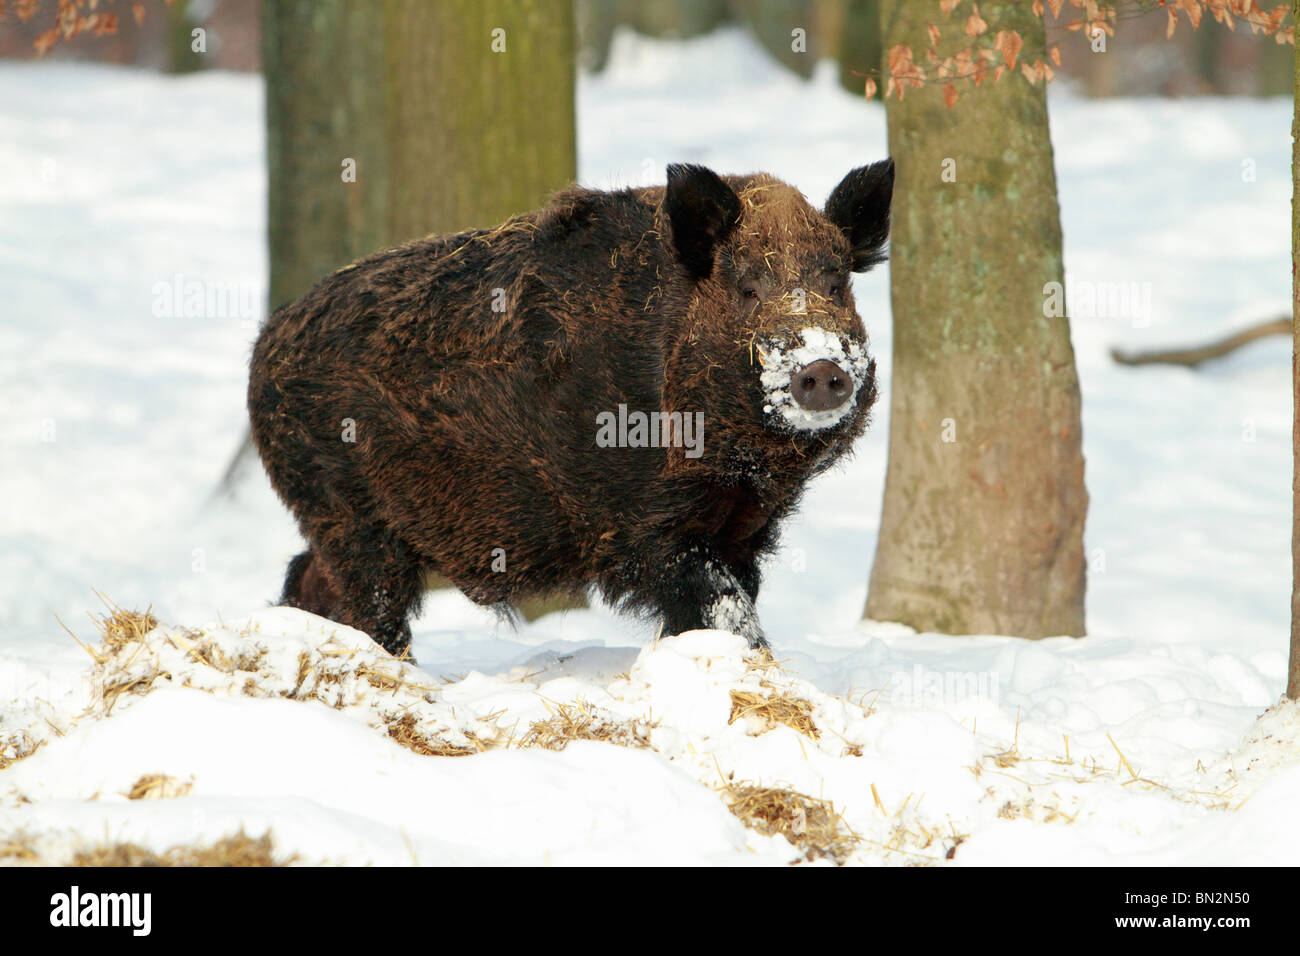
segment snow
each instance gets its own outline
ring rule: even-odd
[[[655,642],[653,628],[597,607],[511,628],[455,593],[433,594],[413,630],[418,669],[388,659],[361,634],[293,610],[268,608],[299,538],[256,468],[226,498],[212,493],[243,432],[246,359],[258,319],[239,303],[265,299],[262,92],[258,78],[213,72],[177,78],[106,66],[0,63],[0,400],[0,747],[40,747],[0,772],[0,838],[21,836],[52,862],[84,844],[123,839],[156,848],[270,830],[278,853],[312,863],[784,864],[803,856],[781,836],[763,836],[727,811],[730,789],[751,782],[828,799],[860,839],[848,862],[889,865],[1291,863],[1300,849],[1300,712],[1281,697],[1289,622],[1290,344],[1267,339],[1202,369],[1117,367],[1107,351],[1199,342],[1289,310],[1290,104],[1283,100],[1083,100],[1054,87],[1051,105],[1071,301],[1094,301],[1071,328],[1082,387],[1088,489],[1088,638],[1038,640],[917,634],[898,624],[859,621],[879,525],[888,428],[887,400],[850,463],[816,479],[765,575],[758,616],[782,666],[766,667],[735,635],[709,630]],[[807,83],[781,70],[738,31],[673,44],[619,34],[607,73],[580,79],[580,174],[597,187],[661,181],[667,161],[702,162],[724,172],[771,171],[820,203],[847,170],[887,155],[883,109],[839,90],[826,63]],[[890,393],[888,266],[854,280],[884,396]],[[162,625],[116,651],[99,644],[83,613],[102,609],[93,588],[126,607],[152,608]],[[578,715],[621,742],[576,740],[560,751],[525,745],[534,723]],[[738,694],[799,702],[816,733],[732,711]],[[474,756],[424,756],[393,737],[402,726],[451,749]],[[232,308],[186,311],[184,290],[194,283],[205,295],[226,289]],[[151,773],[173,778],[166,799],[127,799],[124,793]],[[95,661],[60,627],[55,615],[103,658]],[[1107,309],[1107,283],[1134,292]]]

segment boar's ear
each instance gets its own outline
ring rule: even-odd
[[[667,167],[666,210],[671,225],[673,242],[679,257],[691,276],[698,279],[707,278],[712,272],[715,246],[732,231],[741,216],[741,203],[735,192],[713,171],[703,166],[686,164],[671,164]]]
[[[835,188],[826,202],[824,215],[844,232],[852,246],[852,272],[862,272],[887,258],[883,250],[889,234],[890,210],[894,179],[894,164],[892,158],[852,170]]]

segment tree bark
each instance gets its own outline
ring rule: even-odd
[[[909,90],[902,102],[892,97],[887,104],[889,144],[897,165],[890,264],[894,335],[889,458],[879,539],[865,616],[951,634],[994,633],[1033,638],[1084,633],[1085,566],[1082,537],[1087,505],[1081,444],[1080,395],[1067,319],[1048,308],[1046,285],[1063,282],[1061,231],[1044,88],[1030,85],[1017,70],[994,86],[990,77],[980,89],[961,84],[962,98],[952,110],[944,106],[940,84]],[[933,0],[884,0],[881,11],[885,51],[901,42],[924,51],[927,25],[937,17]],[[1027,2],[985,2],[979,8],[991,31],[1017,29],[1027,51],[1043,47],[1044,27]]]
[[[513,214],[538,208],[552,192],[576,179],[576,121],[575,117],[576,47],[573,7],[569,0],[402,0],[388,5],[386,91],[392,189],[388,193],[388,216],[396,242],[428,234],[496,225]]]
[[[880,66],[883,58],[882,41],[880,27],[880,0],[847,0],[839,54],[840,80],[842,86],[859,96],[863,93],[867,76],[876,72]]]
[[[168,70],[173,73],[187,73],[205,69],[205,55],[193,51],[192,29],[201,25],[190,18],[190,3],[185,0],[181,0],[168,6],[165,11]]]
[[[263,61],[265,78],[268,181],[269,309],[275,309],[305,293],[317,281],[359,257],[390,244],[391,232],[386,221],[389,180],[384,124],[382,7],[367,8],[362,0],[265,0],[261,7]],[[344,162],[355,161],[355,182],[345,180]]]
[[[573,10],[565,0],[441,0],[437,3],[402,0],[379,5],[367,0],[265,0],[262,10],[268,149],[268,225],[271,265],[270,306],[274,309],[304,293],[317,280],[362,256],[424,235],[492,225],[542,204],[550,193],[576,179],[575,62]],[[355,162],[355,180],[347,179],[346,161]]]
[[[1296,331],[1295,323],[1300,321],[1300,45],[1293,50],[1294,64],[1293,108],[1293,163],[1292,234],[1293,276],[1293,544],[1292,548],[1293,582],[1291,617],[1290,652],[1286,696],[1292,700],[1300,700],[1300,332]],[[1300,24],[1300,0],[1293,0],[1293,24]]]

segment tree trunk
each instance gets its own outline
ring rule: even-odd
[[[1293,300],[1293,582],[1289,668],[1286,696],[1292,700],[1300,700],[1300,333],[1295,332],[1295,323],[1300,322],[1300,45],[1293,49],[1294,64],[1293,107],[1293,189],[1292,212]],[[1300,0],[1293,0],[1293,24],[1300,24]]]
[[[1047,283],[1063,283],[1062,241],[1044,88],[1029,84],[1017,70],[997,84],[961,85],[962,100],[949,110],[936,83],[887,102],[889,142],[897,165],[890,264],[894,333],[889,459],[879,542],[871,577],[865,616],[951,634],[991,633],[1030,637],[1084,634],[1085,569],[1082,537],[1088,497],[1084,486],[1079,389],[1067,319],[1049,306]],[[934,0],[886,0],[881,7],[886,50],[905,42],[918,54],[925,49],[927,23],[937,20]],[[979,8],[991,31],[1017,29],[1028,51],[1043,47],[1044,26],[1026,2],[985,2]]]
[[[840,78],[841,85],[855,94],[862,95],[868,74],[879,80],[877,72],[883,60],[882,40],[880,29],[880,0],[847,0],[839,56]]]
[[[572,6],[560,0],[446,0],[436,3],[405,0],[378,6],[369,0],[266,0],[262,6],[264,64],[267,92],[269,234],[271,267],[270,306],[274,309],[307,291],[315,281],[361,256],[425,235],[491,225],[542,204],[550,193],[576,179],[575,56]]]
[[[576,122],[575,118],[576,46],[572,3],[567,0],[438,0],[405,0],[387,7],[387,112],[392,184],[387,212],[397,242],[418,236],[496,225],[511,215],[540,207],[552,192],[576,179]]]
[[[367,7],[363,0],[264,0],[261,7],[263,60],[266,94],[268,189],[268,228],[270,271],[269,308],[273,310],[305,293],[315,282],[361,256],[391,244],[394,237],[387,224],[388,164],[384,138],[383,7]],[[355,182],[345,179],[345,162],[355,161]]]
[[[191,3],[186,0],[181,0],[168,6],[165,11],[168,70],[173,73],[188,73],[206,68],[205,55],[194,51],[192,30],[201,24],[191,18]]]
[[[549,194],[576,179],[575,34],[572,4],[566,0],[396,0],[380,5],[367,0],[262,0],[262,24],[266,96],[270,273],[269,306],[274,309],[298,297],[323,277],[362,256],[425,235],[488,226],[543,204]],[[228,490],[251,444],[247,437],[221,485]],[[551,607],[534,602],[526,610],[530,617]]]

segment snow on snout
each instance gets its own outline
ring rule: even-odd
[[[833,426],[851,413],[856,404],[857,393],[866,380],[871,359],[860,344],[850,341],[846,347],[838,335],[815,326],[802,328],[797,333],[802,343],[792,348],[785,340],[777,338],[766,339],[758,348],[757,352],[763,369],[760,380],[765,392],[764,413],[776,416],[787,426],[797,430],[816,430]],[[793,398],[790,388],[792,374],[813,362],[822,359],[832,361],[850,375],[853,383],[853,398],[833,410],[814,411],[803,408]]]

